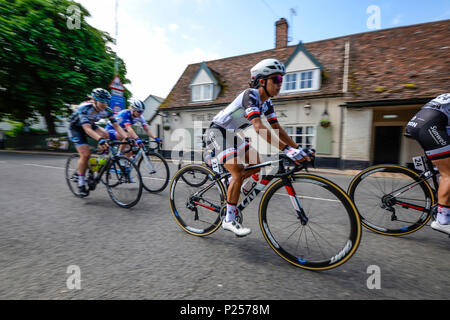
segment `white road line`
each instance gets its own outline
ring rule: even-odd
[[[296,195],[297,198],[303,198],[316,200],[320,200],[332,202],[341,202],[338,200],[329,199],[321,198],[311,197],[299,195]],[[278,193],[274,193],[277,195],[285,196],[289,197],[289,195]]]
[[[29,166],[33,166],[47,168],[56,169],[60,169],[64,170],[65,168],[60,167],[48,166],[43,165],[31,164],[25,164],[23,165]]]

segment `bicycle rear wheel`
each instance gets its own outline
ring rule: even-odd
[[[105,172],[106,176],[105,180],[105,184],[107,191],[114,203],[121,207],[130,208],[137,204],[141,197],[143,188],[141,175],[136,165],[128,158],[124,156],[116,156],[114,160],[110,161],[107,168],[105,168]]]
[[[169,181],[170,174],[168,165],[166,161],[160,154],[152,152],[148,152],[141,157],[138,163],[138,167],[142,177],[143,181],[143,187],[149,192],[153,193],[157,193],[163,191],[166,187]]]
[[[281,179],[271,185],[262,198],[259,210],[260,227],[266,240],[274,251],[285,260],[298,267],[311,270],[328,270],[339,266],[348,260],[355,252],[359,245],[361,238],[361,223],[355,206],[345,192],[332,182],[324,178],[309,174],[294,174],[292,181],[292,188],[288,186]],[[301,210],[309,220],[302,223],[299,213]]]
[[[429,220],[431,216],[431,208],[435,201],[434,193],[428,182],[417,173],[407,168],[396,165],[377,165],[364,170],[354,177],[350,184],[348,191],[349,196],[354,202],[357,207],[361,217],[362,224],[367,228],[377,233],[385,235],[398,236],[412,233],[423,227]]]
[[[199,236],[206,236],[216,231],[220,226],[222,221],[220,215],[221,209],[226,203],[226,192],[222,183],[218,180],[214,180],[215,173],[204,166],[196,165],[188,165],[180,169],[174,176],[171,181],[169,189],[169,199],[171,212],[178,225],[185,231],[192,235]],[[183,175],[194,173],[200,177],[201,181],[207,180],[200,187],[192,186],[197,184],[190,175],[189,180],[193,185],[184,182]]]
[[[66,181],[69,187],[69,188],[74,195],[78,197],[81,197],[78,191],[78,162],[80,158],[78,154],[74,154],[68,157],[66,164],[65,171],[65,173]]]

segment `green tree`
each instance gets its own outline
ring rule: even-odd
[[[77,104],[84,100],[93,88],[100,87],[107,88],[114,75],[114,63],[116,55],[109,45],[114,41],[109,34],[96,29],[88,24],[85,19],[90,16],[89,12],[77,2],[66,0],[0,0],[0,117],[26,122],[34,118],[37,112],[45,118],[48,131],[52,134],[56,132],[55,124],[56,116],[67,116],[70,112],[69,104]],[[119,76],[124,84],[131,83],[126,77],[126,68],[123,60],[119,58]],[[68,10],[72,5],[79,9],[79,28],[70,27],[71,18],[77,18],[76,12]],[[130,92],[126,91],[125,98],[130,97]]]

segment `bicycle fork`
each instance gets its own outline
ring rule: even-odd
[[[285,183],[285,187],[290,199],[293,206],[296,211],[297,215],[297,217],[300,221],[302,225],[306,225],[308,222],[308,218],[297,197],[294,189],[290,180],[286,178]]]

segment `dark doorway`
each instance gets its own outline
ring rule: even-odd
[[[376,164],[386,163],[389,164],[399,164],[400,148],[402,130],[402,126],[379,126],[375,128],[375,138],[374,159],[373,163]]]

